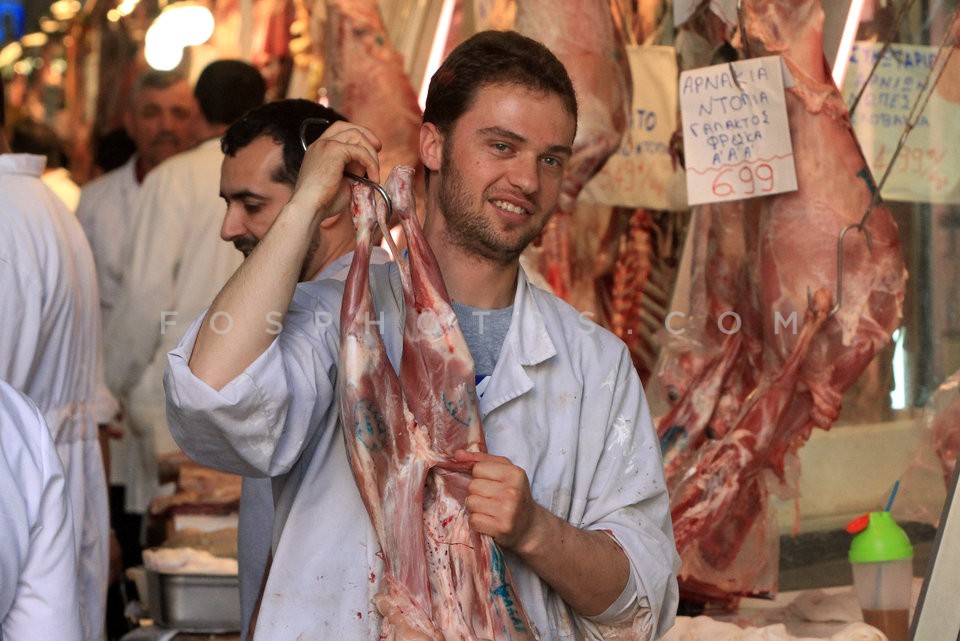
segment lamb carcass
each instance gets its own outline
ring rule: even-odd
[[[795,455],[815,427],[828,429],[839,414],[841,397],[899,326],[906,279],[898,229],[889,211],[877,199],[875,186],[850,126],[847,110],[827,71],[822,50],[823,13],[819,0],[744,0],[741,4],[746,46],[750,56],[781,55],[795,81],[786,98],[799,190],[771,197],[697,207],[694,212],[695,256],[686,322],[673,322],[658,365],[660,403],[670,408],[658,421],[671,493],[675,533],[682,558],[681,587],[687,598],[732,602],[738,594],[776,591],[778,531],[769,518],[768,491],[795,497],[798,468]],[[868,211],[864,228],[852,228],[845,241],[841,305],[834,310],[837,299],[837,243],[843,228],[860,222]]]
[[[491,538],[471,530],[463,503],[470,478],[469,470],[452,460],[455,449],[486,450],[477,402],[473,362],[445,290],[439,268],[416,220],[411,167],[401,167],[392,172],[385,185],[406,233],[410,264],[397,260],[404,292],[405,314],[402,357],[399,377],[388,360],[370,291],[368,273],[372,236],[379,215],[381,228],[385,226],[383,207],[377,213],[370,188],[361,185],[354,188],[354,209],[359,221],[357,250],[346,283],[341,313],[341,366],[338,395],[346,445],[355,479],[381,545],[385,570],[375,602],[383,618],[382,639],[477,640],[531,640],[537,638],[514,589],[503,556]]]
[[[393,46],[383,21],[377,0],[326,0],[326,20],[324,32],[325,76],[331,106],[353,122],[367,127],[374,131],[383,143],[380,159],[382,171],[387,172],[395,166],[419,166],[419,137],[421,114],[416,93],[405,71],[402,56]]]
[[[572,290],[592,287],[594,253],[581,254],[571,239],[580,237],[572,217],[576,200],[581,190],[617,149],[626,126],[631,94],[630,71],[622,40],[617,34],[608,0],[582,0],[560,3],[548,0],[517,0],[516,31],[543,43],[564,63],[577,93],[579,114],[573,152],[564,177],[559,203],[543,233],[540,270],[557,295],[569,300]]]

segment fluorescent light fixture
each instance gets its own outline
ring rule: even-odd
[[[445,0],[439,16],[438,22],[430,52],[425,69],[418,101],[422,110],[424,108],[430,80],[432,76],[443,60],[444,52],[449,34],[455,6],[455,0]]]
[[[184,47],[203,44],[212,36],[214,28],[214,19],[208,7],[192,2],[179,2],[167,6],[154,21],[147,31],[145,41],[145,56],[149,65],[157,70],[170,70],[177,66],[182,59]]]
[[[835,84],[838,88],[842,88],[845,72],[859,27],[864,4],[864,0],[852,0],[838,48],[832,72],[832,76]]]

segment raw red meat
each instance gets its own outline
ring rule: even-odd
[[[558,296],[568,300],[574,288],[592,287],[594,255],[581,256],[571,238],[580,238],[572,216],[576,200],[581,190],[617,149],[626,126],[631,94],[629,67],[622,39],[617,35],[608,0],[584,0],[558,3],[554,0],[517,0],[516,31],[545,44],[565,65],[576,90],[579,114],[572,156],[566,170],[559,203],[543,233],[540,271]]]
[[[473,362],[446,293],[438,267],[416,219],[411,168],[401,167],[392,172],[385,185],[406,233],[410,264],[398,261],[404,293],[405,314],[403,350],[399,377],[389,361],[378,326],[368,280],[370,248],[377,217],[371,189],[361,185],[354,188],[354,207],[359,223],[358,247],[346,283],[341,316],[341,366],[339,382],[340,407],[345,439],[355,478],[381,544],[386,572],[374,602],[383,616],[382,639],[465,639],[516,640],[537,638],[514,590],[502,555],[490,537],[480,535],[469,527],[463,502],[471,474],[452,459],[455,449],[486,450],[475,391]]]
[[[798,468],[795,454],[816,426],[827,430],[839,414],[841,397],[899,326],[906,278],[897,226],[886,207],[873,200],[876,189],[849,124],[848,113],[826,69],[822,49],[823,12],[818,0],[743,0],[741,8],[750,56],[781,55],[795,81],[786,96],[799,188],[795,193],[695,208],[693,269],[687,317],[671,321],[671,330],[685,332],[671,337],[662,351],[658,371],[663,399],[670,410],[658,420],[671,496],[675,533],[682,558],[681,587],[688,598],[730,602],[732,595],[776,591],[778,533],[768,505],[768,491],[795,497]],[[869,210],[864,230],[851,229],[844,245],[842,304],[832,316],[837,287],[837,241],[844,227],[858,223]]]
[[[383,146],[380,156],[381,169],[385,173],[397,165],[417,167],[419,163],[419,137],[421,114],[416,93],[405,71],[403,57],[393,46],[383,21],[377,0],[326,0],[327,14],[324,39],[325,82],[329,93],[331,107],[339,111],[351,121],[369,127],[381,139]]]

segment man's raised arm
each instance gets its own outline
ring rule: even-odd
[[[214,300],[202,323],[189,361],[190,371],[218,391],[239,375],[271,345],[277,334],[277,323],[282,323],[291,302],[302,267],[318,225],[322,220],[343,210],[350,203],[350,190],[343,171],[367,175],[374,180],[379,181],[378,153],[381,142],[369,129],[349,123],[336,121],[307,149],[293,195],[261,242],[233,275]]]

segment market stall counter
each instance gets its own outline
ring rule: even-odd
[[[886,641],[887,637],[877,629],[864,623],[857,596],[852,586],[845,585],[820,589],[780,592],[774,600],[744,598],[735,612],[711,613],[695,617],[678,617],[674,626],[661,641]],[[913,581],[911,603],[914,608],[924,580],[915,577]]]
[[[135,583],[139,601],[139,627],[122,637],[122,641],[156,641],[172,639],[238,639],[242,620],[239,597],[237,508],[240,494],[240,478],[188,462],[179,467],[176,490],[173,494],[156,498],[151,502],[150,516],[153,531],[159,534],[157,545],[143,550],[143,566],[127,569],[127,576]]]
[[[822,589],[782,592],[773,600],[747,598],[741,600],[740,606],[735,612],[710,614],[693,617],[678,616],[674,626],[660,641],[888,641],[881,632],[863,622],[856,594],[851,586],[836,586]],[[126,635],[120,641],[196,641],[203,640],[234,641],[240,639],[236,633],[190,633],[149,624]],[[922,584],[922,579],[914,578],[911,601],[915,606]]]
[[[209,641],[213,640],[220,641],[239,641],[240,637],[239,633],[212,634],[208,633],[188,633],[151,625],[139,628],[123,636],[120,641]]]

